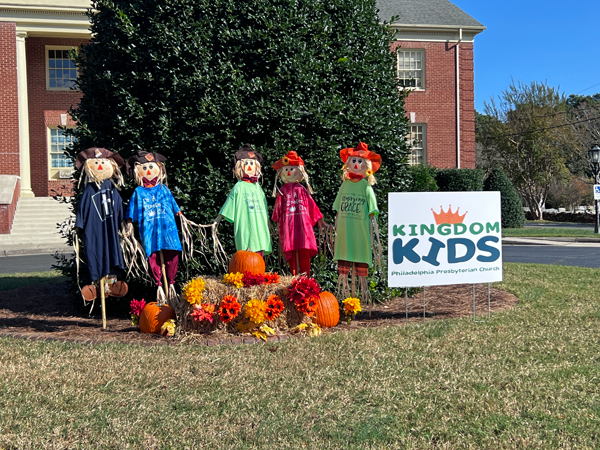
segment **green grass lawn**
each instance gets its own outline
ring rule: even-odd
[[[600,239],[600,235],[594,234],[593,229],[580,229],[558,228],[552,228],[530,227],[532,228],[508,229],[503,229],[502,233],[504,237],[583,237],[596,238]]]
[[[49,283],[55,283],[67,280],[59,272],[52,270],[51,271],[24,273],[0,274],[0,291],[3,291],[20,288],[21,287],[37,285]]]
[[[581,268],[525,264],[506,264],[504,288],[516,294],[521,299],[515,309],[495,314],[489,323],[474,323],[468,318],[333,334],[275,344],[245,346],[199,347],[195,346],[155,347],[109,344],[92,346],[0,338],[0,449],[203,449],[430,449],[598,448],[600,436],[600,292],[597,288],[600,270]]]

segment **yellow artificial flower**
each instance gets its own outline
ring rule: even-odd
[[[166,336],[169,337],[173,336],[175,333],[176,327],[175,320],[171,319],[167,321],[161,326],[161,334],[165,334],[166,331]]]
[[[283,156],[282,161],[283,166],[285,166],[289,165],[289,159],[288,157],[284,157]]]
[[[319,336],[322,332],[321,328],[316,324],[314,323],[302,323],[298,325],[291,331],[294,333],[298,333],[306,331],[310,337],[315,337]]]
[[[229,273],[224,275],[222,282],[225,283],[233,285],[237,288],[240,288],[244,286],[242,279],[243,278],[243,274],[239,272],[235,272],[237,273]]]
[[[253,322],[257,324],[261,324],[266,320],[267,316],[267,303],[263,301],[256,299],[251,299],[245,306],[244,313],[245,311],[245,317],[249,319]]]
[[[362,310],[359,298],[354,298],[350,297],[351,298],[347,298],[342,302],[344,305],[344,314],[348,316],[357,314],[357,313],[362,311]]]
[[[193,305],[196,304],[200,304],[203,298],[203,293],[205,289],[205,282],[202,278],[198,277],[191,280],[184,286],[183,291],[183,298]]]
[[[373,175],[373,171],[372,170],[368,170],[367,169],[366,174],[367,177]]]

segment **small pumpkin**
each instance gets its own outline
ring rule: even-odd
[[[237,273],[235,272],[245,273],[247,270],[253,274],[265,274],[265,263],[263,258],[260,254],[250,251],[239,250],[234,254],[229,263],[229,273]]]
[[[334,327],[338,324],[340,317],[340,312],[338,300],[332,293],[323,290],[319,295],[319,299],[317,303],[315,315],[313,321],[322,327]]]
[[[146,333],[161,334],[161,326],[167,321],[171,319],[175,319],[176,317],[174,309],[167,304],[160,306],[155,302],[151,302],[146,305],[140,314],[139,319],[139,327],[141,332]]]

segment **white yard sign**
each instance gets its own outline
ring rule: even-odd
[[[469,283],[479,283],[498,282],[503,280],[502,261],[501,215],[500,192],[444,192],[428,193],[389,193],[388,262],[388,287],[412,287]]]

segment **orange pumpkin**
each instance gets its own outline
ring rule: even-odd
[[[231,259],[229,265],[229,273],[234,273],[238,272],[243,273],[248,271],[254,274],[265,274],[265,263],[263,258],[260,254],[250,251],[246,251],[240,250],[235,253]]]
[[[175,319],[176,317],[174,309],[168,305],[159,306],[156,302],[151,302],[146,305],[140,314],[139,323],[140,330],[144,333],[148,333],[161,334],[161,326],[167,321],[171,319]]]
[[[334,327],[338,324],[340,317],[340,312],[338,300],[331,292],[324,291],[319,294],[319,300],[317,303],[316,311],[313,320],[318,325],[322,327]]]

